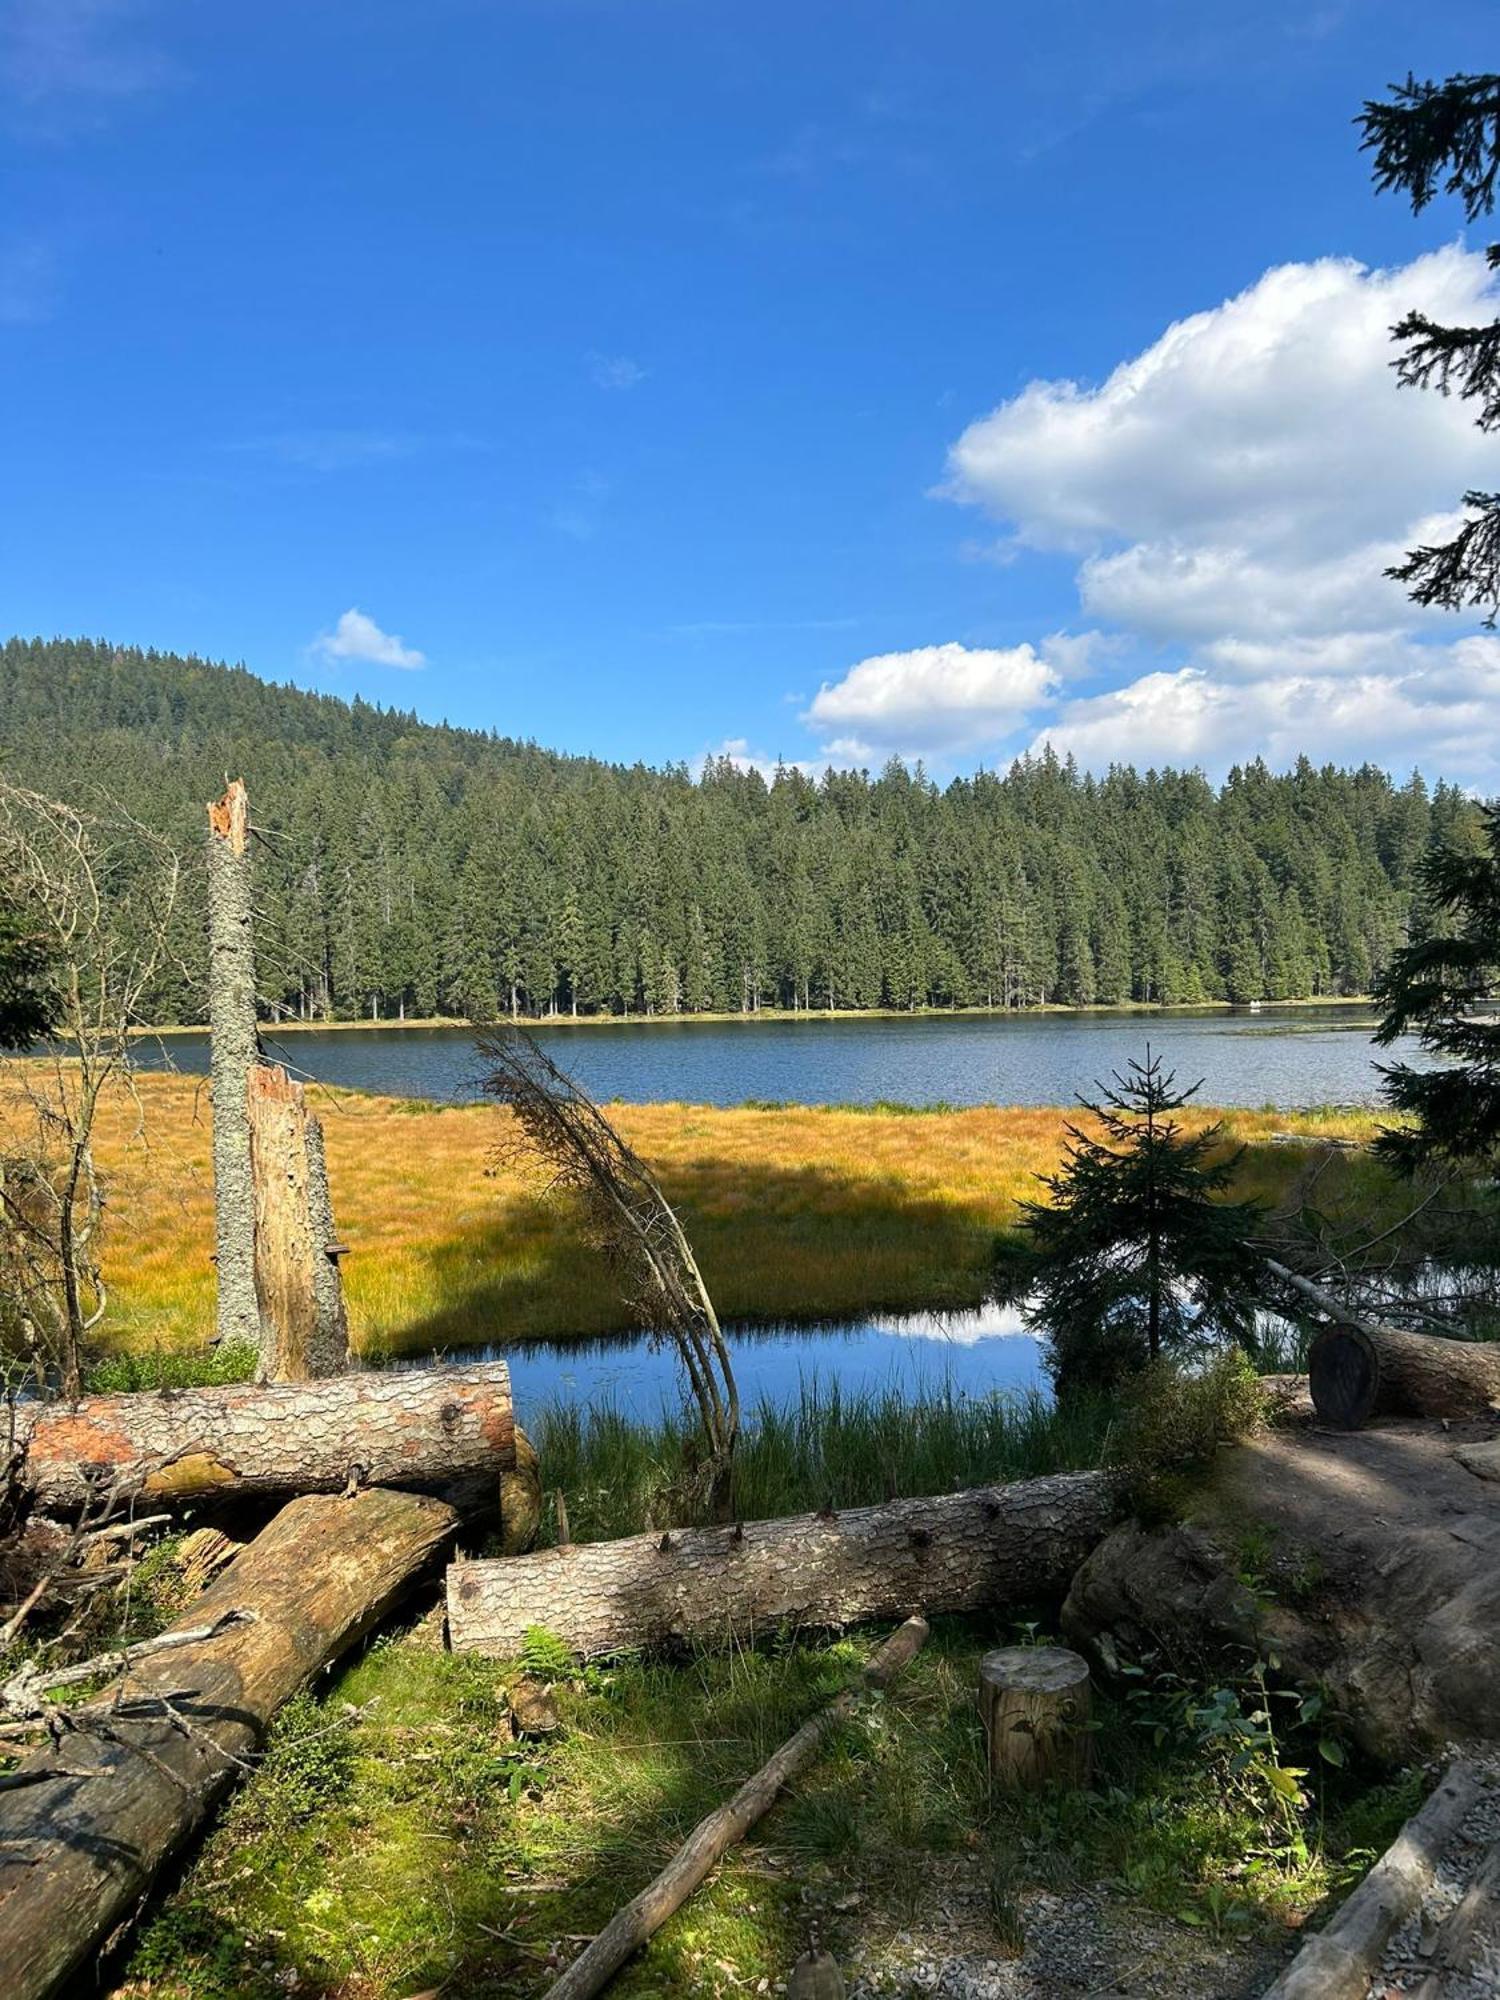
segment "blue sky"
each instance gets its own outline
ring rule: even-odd
[[[1340,4],[851,0],[468,0],[207,7],[178,0],[4,0],[0,7],[0,622],[8,631],[82,633],[243,661],[256,672],[615,758],[694,759],[727,745],[744,757],[855,761],[922,755],[938,773],[997,762],[1048,737],[1090,763],[1360,757],[1500,784],[1500,643],[1457,619],[1411,613],[1379,568],[1494,470],[1459,409],[1395,391],[1383,329],[1411,301],[1467,315],[1492,309],[1489,276],[1451,205],[1421,217],[1372,192],[1349,119],[1394,77],[1497,66],[1494,4]]]

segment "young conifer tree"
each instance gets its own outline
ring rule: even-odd
[[[1047,1338],[1049,1368],[1059,1393],[1112,1385],[1161,1356],[1189,1356],[1229,1339],[1244,1340],[1251,1330],[1261,1266],[1247,1239],[1260,1213],[1258,1205],[1225,1200],[1243,1149],[1223,1153],[1221,1122],[1189,1134],[1175,1118],[1202,1086],[1181,1089],[1148,1045],[1144,1062],[1130,1061],[1126,1074],[1097,1085],[1100,1101],[1079,1100],[1098,1122],[1098,1132],[1070,1123],[1065,1163],[1055,1176],[1042,1177],[1051,1201],[1022,1204],[1029,1249],[1014,1284],[1029,1291],[1029,1314]]]

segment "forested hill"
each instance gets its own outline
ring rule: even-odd
[[[0,767],[13,779],[76,802],[108,795],[199,854],[206,801],[243,775],[263,838],[256,851],[260,962],[268,1007],[341,1016],[700,1010],[1278,998],[1367,991],[1409,922],[1414,864],[1431,841],[1452,836],[1472,811],[1456,788],[1302,763],[1286,776],[1249,764],[1217,790],[1195,773],[1115,771],[1098,781],[1046,756],[937,786],[895,764],[880,774],[760,775],[714,761],[702,772],[611,765],[263,682],[242,669],[82,641],[10,641],[0,648]],[[183,907],[181,943],[189,974],[159,996],[163,1018],[201,1018],[201,898]]]

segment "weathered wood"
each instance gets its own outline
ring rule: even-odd
[[[255,1203],[255,1279],[262,1324],[261,1376],[271,1382],[301,1382],[340,1373],[349,1365],[348,1325],[337,1261],[340,1249],[334,1230],[321,1124],[307,1106],[304,1088],[277,1065],[259,1064],[249,1074],[249,1104]]]
[[[1492,1846],[1481,1862],[1457,1905],[1442,1922],[1434,1939],[1430,1967],[1415,1993],[1414,2000],[1442,2000],[1456,1976],[1478,1974],[1482,1955],[1500,1953],[1500,1843]],[[1500,1971],[1500,1964],[1491,1964],[1491,1972]]]
[[[1117,1510],[1111,1484],[1101,1473],[1078,1473],[850,1510],[539,1551],[524,1557],[455,1562],[448,1572],[448,1624],[453,1647],[505,1657],[515,1654],[528,1627],[544,1625],[582,1655],[741,1633],[786,1622],[832,1627],[903,1614],[918,1602],[934,1612],[973,1610],[1062,1592],[1077,1565],[1107,1530]]]
[[[725,1853],[771,1808],[782,1789],[812,1762],[829,1733],[855,1709],[860,1690],[850,1688],[806,1722],[728,1802],[702,1820],[665,1869],[608,1923],[561,1977],[549,1988],[544,2000],[591,2000],[645,1941],[679,1908]],[[864,1668],[863,1681],[866,1688],[883,1688],[903,1670],[924,1644],[929,1629],[921,1615],[914,1615],[889,1637]]]
[[[1453,1764],[1419,1811],[1407,1822],[1393,1844],[1341,1906],[1323,1930],[1305,1939],[1294,1960],[1265,1993],[1264,2000],[1363,2000],[1392,1932],[1418,1905],[1432,1881],[1439,1858],[1483,1789],[1472,1764]]]
[[[167,1505],[203,1499],[341,1491],[349,1481],[445,1493],[485,1481],[493,1505],[500,1476],[514,1466],[514,1425],[509,1374],[504,1361],[464,1367],[348,1374],[309,1384],[245,1385],[87,1397],[79,1402],[20,1406],[17,1423],[25,1450],[23,1481],[41,1504],[56,1509],[78,1508],[101,1477],[138,1478],[143,1497]]]
[[[1011,1647],[988,1652],[979,1667],[979,1708],[985,1731],[991,1780],[1003,1788],[1032,1790],[1054,1785],[1075,1788],[1086,1783],[1092,1763],[1091,1694],[1088,1663],[1077,1653],[1059,1647]]]
[[[254,1196],[249,1117],[249,1080],[260,1056],[256,1003],[248,802],[244,784],[237,779],[208,811],[207,877],[208,967],[218,1337],[260,1343],[262,1325],[254,1274]]]
[[[133,1916],[155,1873],[234,1778],[277,1709],[317,1670],[377,1622],[415,1575],[434,1560],[458,1524],[453,1510],[428,1497],[370,1489],[349,1498],[310,1497],[292,1501],[178,1622],[210,1634],[139,1658],[110,1693],[78,1713],[79,1725],[28,1758],[0,1789],[0,1956],[6,2000],[43,2000],[97,1953],[119,1925]]]
[[[1354,1430],[1377,1416],[1483,1417],[1500,1411],[1500,1344],[1451,1340],[1391,1327],[1341,1325],[1324,1329],[1313,1342],[1309,1355],[1309,1378],[1313,1403],[1322,1422]]]

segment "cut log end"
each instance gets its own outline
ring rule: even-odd
[[[1379,1353],[1371,1339],[1361,1330],[1343,1327],[1328,1330],[1315,1340],[1309,1358],[1309,1384],[1315,1410],[1322,1421],[1341,1429],[1360,1429],[1377,1410],[1381,1381]]]
[[[1091,1764],[1089,1665],[1079,1654],[1057,1647],[1011,1647],[990,1652],[980,1661],[979,1706],[985,1729],[991,1780],[1008,1789],[1036,1790],[1052,1784],[1075,1786],[1085,1783]]]
[[[1338,1428],[1355,1429],[1376,1417],[1417,1417],[1457,1419],[1491,1416],[1500,1406],[1500,1346],[1489,1342],[1454,1340],[1387,1326],[1338,1326],[1326,1327],[1315,1339],[1309,1355],[1309,1383],[1314,1406],[1321,1421]]]

